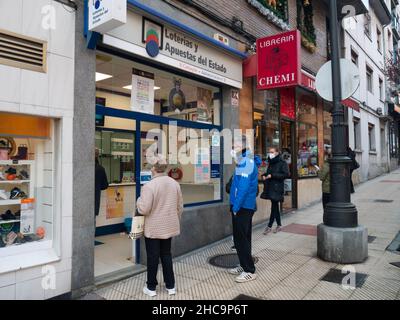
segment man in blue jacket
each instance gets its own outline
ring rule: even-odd
[[[235,159],[237,163],[230,190],[230,201],[233,225],[233,232],[234,242],[240,262],[240,266],[229,270],[229,273],[237,275],[235,280],[240,283],[250,281],[256,278],[254,262],[252,257],[251,250],[252,222],[253,215],[256,210],[256,198],[258,186],[258,168],[261,164],[261,160],[258,156],[254,156],[247,147],[247,141],[246,136],[242,136],[241,144],[243,147],[236,154]],[[237,146],[234,147],[237,151]]]

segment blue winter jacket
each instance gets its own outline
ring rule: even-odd
[[[232,207],[232,211],[236,213],[242,208],[253,210],[256,210],[256,199],[258,184],[258,168],[261,164],[261,159],[257,156],[253,156],[249,150],[246,150],[241,156],[236,167],[230,190],[230,203]]]

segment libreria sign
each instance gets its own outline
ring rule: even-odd
[[[299,84],[301,77],[301,64],[300,59],[301,39],[300,32],[297,30],[292,31],[260,39],[257,40],[257,58],[258,62],[257,75],[257,88],[261,90],[285,87],[295,86]]]

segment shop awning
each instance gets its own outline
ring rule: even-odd
[[[0,136],[24,137],[41,138],[50,138],[50,119],[42,117],[33,116],[16,114],[6,113],[0,113]]]
[[[360,110],[359,103],[356,101],[350,98],[347,99],[342,101],[342,104],[346,107],[351,108],[359,112]]]

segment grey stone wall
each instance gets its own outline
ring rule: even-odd
[[[86,49],[86,40],[83,36],[84,17],[83,0],[77,1],[78,9],[76,14],[75,43],[75,70],[73,140],[73,239],[71,288],[73,297],[79,296],[92,288],[94,281],[94,171],[95,115],[95,70],[96,68],[95,51]]]

